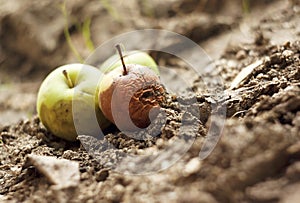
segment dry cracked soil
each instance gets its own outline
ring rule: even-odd
[[[273,0],[233,1],[226,0],[214,1],[173,0],[163,1],[89,1],[85,0],[65,1],[66,16],[62,11],[63,1],[8,1],[0,0],[0,149],[0,202],[201,202],[205,203],[224,202],[300,203],[300,32],[300,5],[298,1]],[[176,91],[167,95],[167,102],[163,107],[165,118],[162,126],[158,123],[139,139],[128,136],[113,126],[105,131],[104,142],[88,136],[81,136],[77,142],[68,142],[54,136],[42,125],[35,111],[36,95],[40,84],[47,74],[57,66],[80,60],[68,45],[65,35],[67,29],[74,47],[83,59],[91,53],[91,41],[96,46],[117,35],[129,31],[146,28],[165,29],[184,35],[201,46],[212,60],[203,76],[197,77],[180,58],[154,51],[150,53],[159,65],[173,70],[176,74],[170,77],[166,74],[165,82]],[[212,127],[220,131],[220,138],[210,155],[203,160],[198,157]],[[211,78],[217,75],[221,77],[224,86],[220,99],[215,93],[208,91],[202,77]],[[190,85],[185,89],[179,77],[186,77]],[[213,116],[225,109],[226,117]],[[123,158],[128,154],[135,155],[132,159]],[[139,175],[125,174],[138,171]],[[67,172],[76,174],[69,178]],[[165,150],[162,156],[154,156]],[[183,148],[192,140],[187,149]],[[82,28],[88,24],[90,28]],[[152,133],[156,136],[146,136]]]

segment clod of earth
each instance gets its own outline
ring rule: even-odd
[[[33,154],[29,154],[28,157],[28,163],[25,165],[31,164],[36,167],[37,170],[41,173],[47,178],[49,182],[55,185],[57,189],[61,189],[65,188],[74,187],[78,184],[80,179],[79,168],[79,163],[75,161],[71,161],[66,159],[58,159],[54,157],[50,156],[42,156]]]

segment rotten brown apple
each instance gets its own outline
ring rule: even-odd
[[[148,67],[135,64],[131,64],[125,65],[121,51],[120,46],[116,45],[119,54],[123,65],[116,68],[110,72],[104,75],[99,84],[99,106],[106,118],[115,124],[121,131],[135,131],[142,128],[146,128],[157,115],[158,115],[160,106],[165,100],[165,89],[161,83],[158,75]]]

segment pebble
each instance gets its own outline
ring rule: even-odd
[[[63,153],[62,158],[69,159],[71,159],[75,157],[76,157],[77,153],[71,150],[67,150]]]
[[[109,175],[109,171],[106,169],[104,169],[99,171],[95,174],[96,176],[96,181],[100,182],[101,181],[105,181]]]
[[[157,138],[156,145],[159,149],[163,148],[164,144],[164,140],[161,138],[159,138],[158,140]]]
[[[241,50],[237,52],[236,57],[238,60],[241,60],[246,58],[247,56],[247,52],[245,50]]]
[[[293,51],[289,50],[284,50],[282,54],[283,54],[283,56],[287,58],[291,57],[294,53]]]
[[[123,194],[125,190],[124,186],[120,184],[118,184],[114,186],[114,191],[119,194]]]
[[[201,166],[201,162],[199,158],[200,157],[196,157],[192,159],[186,164],[184,171],[184,175],[187,176],[195,173],[199,170]]]

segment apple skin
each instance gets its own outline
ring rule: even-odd
[[[149,67],[158,75],[160,75],[157,64],[151,56],[145,52],[141,51],[128,51],[130,52],[125,52],[123,57],[125,64],[138,64],[144,66]],[[122,65],[120,58],[118,54],[116,54],[112,56],[105,61],[103,63],[100,68],[100,69],[103,73],[107,73],[118,67]]]
[[[136,64],[126,64],[127,74],[124,76],[124,70],[122,66],[116,68],[103,76],[103,77],[99,84],[99,106],[105,116],[122,131],[132,132],[145,128],[150,124],[152,119],[158,115],[160,106],[161,103],[165,102],[165,90],[163,86],[160,82],[159,76],[153,71],[150,68]]]
[[[45,127],[56,136],[69,141],[75,141],[77,137],[78,133],[93,134],[99,133],[99,128],[104,129],[110,125],[110,122],[105,118],[98,105],[98,89],[97,87],[98,81],[102,74],[97,68],[84,64],[74,63],[76,64],[69,64],[59,67],[50,73],[43,81],[39,89],[37,97],[37,104],[36,104],[38,116]],[[75,87],[69,87],[67,79],[63,73],[64,69],[66,71],[74,86]]]

